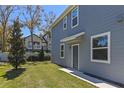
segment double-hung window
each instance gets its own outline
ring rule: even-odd
[[[63,20],[63,30],[66,30],[67,28],[67,16],[65,16]]]
[[[60,58],[64,58],[65,46],[65,44],[60,44]]]
[[[110,32],[106,32],[108,33],[104,33],[97,35],[91,37],[91,61],[94,62],[109,63],[110,63]]]
[[[78,17],[79,13],[78,15],[79,11],[79,7],[78,6],[74,8],[71,13],[71,27],[73,28],[77,26],[78,26],[79,22],[79,15]]]

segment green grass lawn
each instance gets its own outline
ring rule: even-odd
[[[35,63],[28,63],[20,67],[22,68],[17,70],[19,71],[11,70],[13,68],[9,65],[1,65],[0,68],[0,87],[3,88],[17,88],[15,87],[22,88],[34,88],[36,87],[45,88],[43,87],[48,88],[84,88],[82,87],[89,88],[96,87],[92,85],[75,77],[72,76],[58,69],[60,68],[60,67],[56,65],[49,62],[39,62]]]

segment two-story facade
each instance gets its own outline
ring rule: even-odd
[[[40,51],[42,48],[42,46],[45,51],[46,45],[46,44],[43,39],[38,36],[34,34],[33,35],[33,43],[34,51]],[[24,43],[26,51],[32,51],[32,44],[31,39],[31,35],[28,36],[24,38]]]
[[[83,72],[89,73],[103,78],[124,84],[124,6],[99,6],[92,5],[88,6],[69,6],[62,14],[53,24],[51,27],[52,33],[52,51],[51,49],[52,57],[52,62],[67,67],[73,68]]]

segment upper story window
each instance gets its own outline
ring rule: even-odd
[[[108,33],[104,33],[97,35],[91,37],[91,61],[94,62],[111,63],[110,62],[110,32],[106,32]]]
[[[67,28],[67,16],[65,16],[63,20],[63,30],[66,30]]]
[[[60,58],[64,58],[65,46],[65,44],[60,44]]]
[[[32,45],[31,41],[28,41],[28,48],[31,48],[32,46]]]
[[[40,42],[34,41],[33,44],[34,47],[40,48]],[[32,48],[32,42],[30,41],[28,41],[28,48]]]
[[[71,13],[71,27],[73,28],[77,26],[78,26],[79,18],[78,14],[79,12],[79,8],[77,7],[73,9]]]

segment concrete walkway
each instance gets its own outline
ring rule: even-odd
[[[62,68],[59,70],[61,70],[73,76],[85,81],[92,84],[93,85],[97,86],[95,87],[104,88],[118,88],[120,87],[112,84],[110,84],[110,83],[96,78],[83,74],[84,73],[70,68]]]

